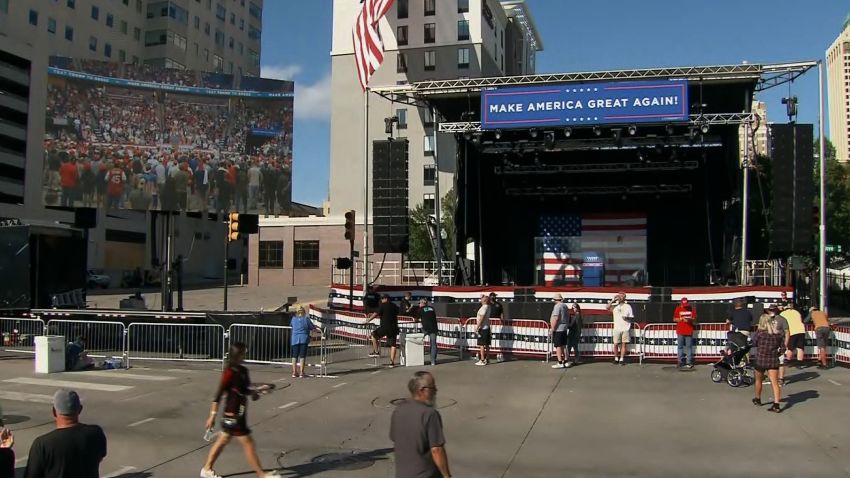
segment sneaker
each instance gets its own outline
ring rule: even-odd
[[[786,381],[783,377],[782,379],[779,379],[779,385],[780,387],[784,387],[786,385]]]
[[[281,476],[277,471],[273,471],[271,472],[265,473],[265,478],[281,478],[282,474]]]
[[[393,363],[389,363],[387,367],[390,368],[394,368],[395,366],[395,364]]]
[[[200,472],[200,478],[222,478],[221,475],[217,474],[214,470],[210,469],[204,469],[202,468]]]
[[[551,365],[551,368],[556,369],[566,368],[564,364],[559,362],[560,363],[558,363]]]
[[[770,379],[766,378],[765,377],[762,383],[764,384],[762,385],[771,385],[771,383]]]
[[[690,370],[695,368],[693,364],[689,364],[685,366],[685,368]]]
[[[477,366],[485,366],[486,364],[487,363],[481,360],[479,360],[474,364]]]
[[[613,363],[615,365],[619,364],[619,358],[616,358],[615,356]]]
[[[564,364],[564,368],[569,368],[574,365],[573,364],[572,362],[568,362]]]
[[[380,357],[380,354],[376,352],[371,352],[373,353],[368,354],[368,357],[373,358]]]

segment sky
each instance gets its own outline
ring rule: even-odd
[[[551,73],[679,66],[790,62],[823,59],[825,51],[839,34],[845,18],[850,12],[850,2],[831,0],[724,0],[702,1],[665,0],[597,0],[592,2],[572,0],[527,0],[545,47],[538,57],[537,73]],[[330,122],[330,58],[332,27],[332,0],[268,0],[264,3],[261,76],[295,81],[295,105],[293,177],[293,200],[320,207],[328,193]],[[799,123],[818,123],[818,70],[813,70],[790,85],[790,94],[799,97]],[[789,84],[759,94],[756,98],[767,102],[769,121],[780,122],[786,120],[781,98],[789,95]],[[437,0],[439,4],[453,0]]]

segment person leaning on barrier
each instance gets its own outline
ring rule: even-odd
[[[726,324],[731,326],[732,330],[739,332],[747,337],[750,337],[753,319],[751,312],[746,308],[746,301],[742,298],[738,298],[734,300],[733,310],[727,315]]]
[[[477,342],[479,348],[478,361],[474,364],[481,367],[489,364],[488,354],[491,343],[490,314],[489,295],[482,294],[480,298],[481,305],[476,314],[476,333],[478,337]]]
[[[613,324],[614,364],[625,365],[625,358],[630,340],[630,331],[634,317],[633,311],[631,305],[626,302],[626,296],[625,292],[620,292],[607,304],[607,310],[612,311]]]
[[[437,340],[438,324],[436,310],[428,303],[426,297],[419,300],[417,312],[417,318],[421,325],[423,333],[429,335],[431,365],[434,366],[437,364]]]
[[[381,304],[377,311],[367,316],[367,322],[377,317],[380,317],[380,326],[371,334],[371,339],[373,347],[373,352],[368,356],[373,357],[380,357],[378,340],[385,336],[387,344],[390,348],[390,368],[394,368],[397,351],[397,337],[399,333],[398,319],[399,309],[395,304],[391,302],[388,294],[384,294],[381,298]]]
[[[797,361],[796,365],[801,369],[805,356],[805,336],[806,338],[805,327],[800,312],[796,310],[794,303],[789,303],[786,309],[779,314],[785,318],[788,324],[789,336],[786,346],[786,362],[790,363],[794,358],[796,349],[796,357]]]
[[[314,324],[306,314],[305,309],[302,305],[298,305],[295,309],[295,314],[292,318],[290,324],[292,332],[291,346],[292,348],[292,378],[298,377],[305,378],[305,364],[307,352],[309,346],[311,334],[321,333],[320,329]]]
[[[430,478],[447,478],[451,477],[445,446],[445,439],[441,417],[435,406],[437,389],[434,377],[430,372],[420,371],[415,373],[408,383],[410,398],[398,406],[392,413],[389,437],[394,442],[396,469],[395,478],[409,478],[413,477]]]
[[[490,308],[490,319],[503,319],[503,306],[502,302],[497,300],[497,293],[491,292],[488,297]]]
[[[826,313],[820,310],[816,307],[811,307],[809,315],[815,331],[816,343],[818,350],[818,369],[826,369],[829,367],[827,349],[829,340],[831,333],[831,328]]]

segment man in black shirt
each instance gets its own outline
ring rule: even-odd
[[[496,300],[498,296],[493,292],[489,293],[490,309],[490,319],[503,319],[503,306],[501,302]]]
[[[428,335],[430,344],[430,351],[431,365],[434,366],[437,364],[437,340],[438,324],[436,311],[427,301],[427,299],[423,298],[419,300],[418,313],[418,319],[421,324],[422,330],[424,334]]]
[[[412,303],[412,294],[408,290],[400,302],[400,313],[405,316],[414,316],[415,311],[415,307]]]
[[[380,296],[372,289],[367,287],[366,292],[363,299],[364,311],[366,314],[370,314],[374,312],[379,308]]]
[[[739,298],[734,300],[734,310],[729,315],[726,320],[726,323],[733,326],[737,331],[748,337],[750,336],[753,320],[753,318],[750,312],[746,307],[744,299]]]
[[[385,336],[387,344],[390,348],[390,368],[394,367],[397,351],[397,336],[399,332],[398,323],[398,318],[399,308],[389,300],[389,295],[385,294],[381,297],[381,303],[377,311],[367,316],[368,321],[380,316],[380,325],[372,334],[373,353],[369,354],[370,357],[380,357],[378,340]]]
[[[24,478],[98,478],[100,461],[106,456],[107,444],[105,435],[100,426],[81,424],[78,420],[82,407],[78,394],[74,391],[66,390],[58,390],[53,397],[53,412],[57,429],[35,439],[30,449]]]

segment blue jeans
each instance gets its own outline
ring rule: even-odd
[[[677,345],[678,363],[680,366],[685,365],[694,365],[693,354],[693,337],[691,336],[677,335]],[[687,362],[684,361],[684,356],[687,352]]]
[[[436,365],[437,361],[437,333],[427,333],[430,343],[430,350],[431,366]]]

